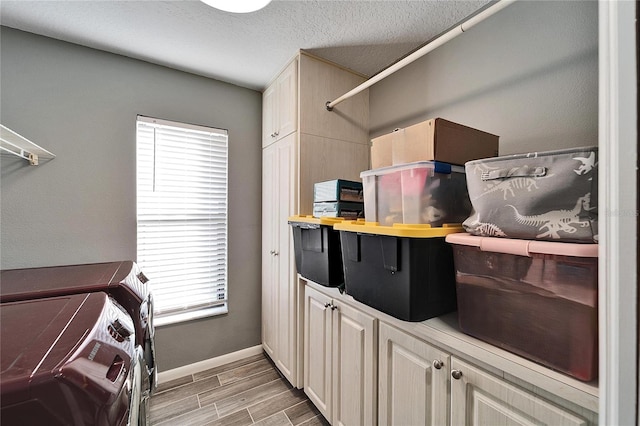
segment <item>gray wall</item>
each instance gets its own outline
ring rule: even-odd
[[[261,93],[151,64],[3,27],[1,31],[0,105],[1,123],[58,155],[55,159],[36,167],[29,167],[25,161],[3,156],[1,162],[0,264],[3,269],[131,259],[136,257],[135,126],[136,114],[229,129],[229,315],[158,328],[157,333],[158,362],[162,371],[255,345],[261,344],[261,273],[260,252],[261,230]]]
[[[135,118],[137,114],[230,129],[229,315],[160,328],[157,333],[160,368],[165,370],[212,357],[260,343],[260,255],[261,93],[162,67],[9,29],[1,28],[0,121],[57,154],[57,159],[33,168],[21,161],[3,157],[1,164],[0,267],[5,268],[39,266],[135,258]],[[523,2],[509,7],[370,89],[371,137],[429,118],[442,117],[500,135],[500,154],[597,144],[597,2]]]
[[[370,111],[371,137],[430,118],[440,117],[496,134],[500,136],[500,154],[506,154],[592,145],[597,145],[598,97],[598,6],[596,1],[523,1],[511,5],[410,65],[370,88]]]

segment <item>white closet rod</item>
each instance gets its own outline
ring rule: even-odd
[[[327,101],[326,105],[327,111],[332,111],[333,107],[345,100],[357,94],[416,60],[445,43],[466,31],[475,25],[503,9],[518,0],[499,0],[498,2],[438,37],[421,48],[385,69],[353,89],[333,101]]]

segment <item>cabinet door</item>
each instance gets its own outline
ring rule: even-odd
[[[275,302],[277,323],[276,331],[277,346],[275,363],[283,374],[292,384],[296,383],[297,352],[296,339],[296,308],[297,280],[295,275],[293,241],[292,234],[288,221],[288,217],[294,214],[297,204],[296,193],[296,165],[297,159],[295,134],[292,134],[274,144],[277,154],[277,168],[275,172],[277,176],[277,201],[269,208],[276,211],[276,223],[274,227],[277,242],[273,256],[277,265],[275,283],[277,293]]]
[[[275,133],[277,129],[277,82],[269,86],[263,93],[263,102],[262,125],[262,147],[265,147],[276,141],[276,137]]]
[[[451,413],[452,425],[577,425],[585,426],[591,424],[587,419],[564,408],[559,407],[533,394],[453,357],[452,362],[452,371],[451,390]]]
[[[297,385],[297,337],[296,332],[297,310],[297,282],[295,274],[292,235],[287,221],[289,216],[293,215],[297,204],[296,193],[296,173],[297,161],[295,133],[263,149],[263,155],[262,256],[262,335],[263,347],[285,377],[293,384]]]
[[[330,307],[332,299],[307,286],[305,290],[304,346],[304,391],[326,419],[331,419],[331,364],[332,360],[331,337],[332,331],[331,326],[332,312]]]
[[[326,112],[326,102],[333,100],[354,88],[366,80],[366,78],[316,58],[301,53],[299,57],[299,127],[303,133],[325,138],[369,145],[369,90],[367,89],[352,97],[335,108],[334,112],[330,113]]]
[[[279,139],[288,135],[297,129],[298,101],[297,93],[298,89],[297,84],[297,60],[294,60],[280,75],[276,81],[277,89],[277,115],[276,138]]]
[[[376,319],[350,306],[333,301],[332,331],[333,354],[332,361],[333,379],[332,393],[333,407],[333,425],[375,425],[377,421],[377,412],[376,408],[377,396],[377,365],[376,360],[377,344]]]
[[[449,400],[448,390],[450,358],[448,354],[416,338],[381,322],[379,332],[379,425],[431,425],[438,426],[448,424]]]
[[[276,278],[278,274],[276,259],[273,254],[277,247],[277,212],[274,207],[278,203],[277,182],[278,161],[277,159],[277,148],[273,145],[263,150],[262,185],[262,303],[262,343],[265,351],[275,362],[277,345],[276,340],[277,320],[276,316],[277,296]]]

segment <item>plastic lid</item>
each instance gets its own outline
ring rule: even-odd
[[[585,146],[587,147],[566,148],[554,150],[524,153],[505,155],[501,155],[496,157],[492,157],[473,160],[466,162],[464,166],[482,164],[489,162],[493,163],[501,161],[507,161],[516,159],[531,158],[552,157],[565,154],[583,153],[592,152],[598,152],[598,146]]]
[[[533,253],[542,254],[559,255],[573,257],[598,257],[598,244],[586,244],[529,240],[476,236],[465,233],[447,235],[446,238],[447,243],[478,247],[482,251],[511,254],[531,257]]]
[[[439,173],[449,174],[452,172],[461,173],[465,173],[465,168],[461,166],[449,165],[451,164],[435,161],[420,161],[418,162],[408,163],[374,169],[361,172],[360,177],[362,178],[370,176],[381,175],[403,171],[417,169],[421,168],[434,169],[434,172]]]
[[[320,225],[334,226],[335,224],[340,223],[348,219],[337,217],[321,217],[319,218],[312,215],[295,215],[288,218],[288,223],[308,223]]]
[[[463,229],[461,224],[445,224],[441,227],[432,227],[428,224],[394,224],[391,226],[382,226],[377,222],[355,221],[344,221],[334,225],[334,230],[371,234],[392,236],[399,237],[424,238],[442,237],[452,233],[458,233]]]

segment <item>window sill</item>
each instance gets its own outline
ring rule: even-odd
[[[228,313],[228,307],[226,303],[224,305],[195,311],[175,314],[162,317],[154,317],[154,327],[160,327],[180,323],[198,319],[226,314]]]

